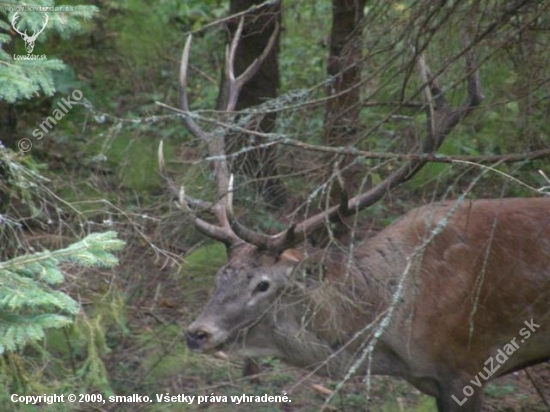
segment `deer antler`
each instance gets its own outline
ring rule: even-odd
[[[209,155],[213,160],[213,166],[217,189],[218,200],[212,204],[188,197],[181,188],[178,192],[175,184],[167,178],[164,172],[164,161],[162,155],[162,145],[159,149],[159,165],[161,169],[161,173],[173,193],[178,193],[183,210],[192,211],[195,227],[205,235],[225,243],[228,248],[240,243],[245,242],[260,246],[266,243],[263,239],[267,236],[242,227],[233,217],[232,208],[232,201],[233,179],[230,175],[225,153],[224,129],[218,126],[208,133],[200,127],[191,113],[189,107],[187,85],[189,55],[193,36],[189,35],[183,51],[180,68],[180,106],[183,113],[182,117],[186,127],[196,138],[201,140],[206,144]],[[235,109],[241,89],[257,72],[263,62],[272,50],[279,32],[278,23],[261,55],[239,76],[235,76],[234,69],[234,59],[243,28],[245,18],[241,18],[238,27],[232,40],[226,51],[225,75],[226,79],[225,103],[217,109],[224,114],[231,114]],[[206,210],[215,217],[219,225],[215,225],[199,218],[196,214],[197,210]]]
[[[181,59],[180,82],[180,102],[184,124],[195,137],[206,143],[213,165],[217,186],[218,200],[212,204],[188,197],[183,190],[178,191],[181,204],[193,213],[195,227],[204,234],[225,243],[228,248],[243,242],[277,253],[303,240],[313,232],[319,229],[328,221],[352,215],[378,201],[387,193],[416,174],[428,160],[424,158],[412,158],[370,190],[349,199],[345,192],[341,197],[340,203],[300,222],[275,235],[267,235],[250,230],[238,222],[234,214],[232,204],[233,178],[230,174],[225,154],[224,129],[220,126],[207,133],[198,125],[189,109],[187,89],[188,62],[192,36],[188,36]],[[418,66],[424,85],[428,126],[426,134],[421,146],[421,153],[428,154],[435,152],[454,127],[476,107],[480,104],[483,98],[481,91],[480,82],[473,51],[465,53],[468,96],[462,105],[454,109],[447,103],[439,86],[429,70],[422,56],[418,56]],[[219,110],[226,114],[233,112],[236,106],[239,94],[243,86],[257,71],[273,47],[278,31],[277,26],[263,52],[243,73],[236,77],[234,73],[234,59],[243,27],[242,18],[226,53],[225,75],[227,79],[224,104]],[[196,216],[196,210],[207,210],[217,219],[219,225],[212,224]]]
[[[427,103],[426,109],[428,116],[428,131],[422,145],[422,153],[430,154],[437,150],[454,127],[476,107],[480,104],[484,97],[481,91],[479,73],[477,69],[473,52],[469,51],[465,56],[468,88],[468,95],[465,102],[458,108],[452,109],[444,98],[442,91],[426,66],[423,57],[419,56],[419,64],[421,75],[425,78],[426,96],[431,96]],[[427,159],[411,159],[377,185],[366,192],[347,200],[346,196],[342,197],[340,204],[331,207],[326,210],[290,227],[286,230],[276,235],[269,237],[269,247],[273,250],[281,251],[304,239],[313,232],[322,227],[325,223],[338,217],[346,217],[370,206],[378,201],[387,193],[414,176],[424,165]]]

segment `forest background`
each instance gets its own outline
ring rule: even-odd
[[[100,393],[104,396],[159,393],[216,395],[291,393],[292,403],[255,405],[253,410],[318,411],[337,383],[308,375],[272,359],[262,359],[254,369],[258,377],[242,376],[252,366],[239,358],[221,359],[193,354],[186,347],[183,332],[213,290],[213,274],[225,261],[224,247],[199,234],[160,173],[157,152],[162,140],[167,175],[196,198],[216,200],[216,184],[205,142],[185,130],[179,98],[179,60],[188,34],[193,34],[187,88],[194,118],[207,130],[221,123],[235,184],[234,203],[239,219],[256,230],[273,234],[291,223],[378,185],[404,165],[424,168],[383,193],[383,199],[362,213],[353,234],[336,222],[309,241],[319,247],[371,236],[410,209],[426,203],[460,197],[530,197],[548,194],[550,170],[550,3],[530,0],[404,1],[366,0],[232,1],[210,0],[120,1],[98,0],[66,11],[45,13],[16,9],[27,2],[0,2],[0,233],[1,274],[16,279],[2,285],[0,305],[3,320],[13,322],[12,332],[5,328],[0,364],[0,403],[6,411],[27,411],[35,407],[11,403],[10,394]],[[488,386],[486,411],[544,411],[550,396],[550,369],[547,363],[496,381]],[[237,104],[238,117],[223,112],[225,47],[234,35],[241,17],[245,26],[235,57],[235,70],[241,74],[273,38],[274,44],[256,75],[243,88]],[[398,379],[378,377],[370,392],[372,411],[434,411],[433,401]],[[99,411],[164,411],[199,410],[196,404],[86,404],[62,405],[66,410]],[[346,385],[330,403],[331,410],[354,411],[365,407],[364,385],[359,377]],[[37,261],[32,277],[43,271],[49,275],[33,284],[32,300],[18,299],[28,293],[21,269]],[[66,312],[62,318],[26,318],[30,306],[49,312]],[[210,404],[207,410],[251,410],[249,405]],[[39,33],[30,54],[21,33]],[[91,239],[87,250],[77,242],[91,233],[105,233]],[[45,55],[47,60],[18,60],[13,55]],[[59,405],[41,405],[40,410],[60,411]],[[58,295],[57,291],[77,302],[78,308]],[[32,5],[54,6],[54,2],[43,0]],[[113,230],[127,246],[114,239]],[[9,318],[15,309],[21,318]]]

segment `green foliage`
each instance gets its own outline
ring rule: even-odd
[[[158,165],[156,156],[151,156],[158,148],[158,141],[151,139],[135,139],[136,135],[141,131],[125,130],[121,133],[106,140],[104,137],[97,138],[92,142],[86,142],[86,148],[92,156],[86,159],[86,164],[100,168],[106,168],[110,170],[117,170],[117,177],[124,186],[140,192],[144,192],[152,188],[158,188],[161,183],[159,174],[150,172],[157,169]],[[165,152],[168,157],[173,150],[173,145],[171,141],[167,141],[165,145]],[[70,199],[73,196],[68,195]],[[138,129],[133,127],[130,129]]]
[[[283,14],[285,33],[281,40],[282,44],[279,59],[281,70],[281,80],[283,91],[310,88],[324,81],[326,76],[326,57],[327,45],[323,43],[323,39],[330,31],[331,20],[326,17],[331,14],[332,3],[326,0],[311,2],[307,7],[295,2],[294,6],[290,4]]]
[[[167,326],[163,325],[149,331],[146,331],[137,338],[147,355],[143,359],[139,366],[140,370],[147,381],[146,384],[152,385],[156,382],[169,378],[181,370],[181,365],[188,361],[188,350],[184,342],[181,338],[181,328],[178,326]],[[171,350],[167,354],[166,347],[160,341],[160,337],[172,342]]]
[[[484,390],[484,394],[488,397],[501,399],[515,392],[516,391],[516,387],[510,384],[506,384],[490,383]]]
[[[11,58],[0,48],[0,63],[7,62],[4,64],[0,64],[0,99],[5,100],[10,103],[14,102],[21,99],[29,99],[41,90],[44,95],[51,96],[55,93],[55,88],[53,80],[53,73],[64,68],[64,64],[59,59],[54,59],[43,62],[27,61],[15,61],[7,63]]]
[[[224,264],[226,260],[226,254],[225,247],[222,243],[216,242],[198,248],[191,253],[188,254],[185,259],[185,264],[183,268],[185,273],[200,273],[206,276],[212,274]]]
[[[37,201],[34,196],[37,190],[47,179],[39,173],[40,166],[30,158],[26,159],[22,159],[10,150],[0,145],[0,168],[3,172],[3,178],[6,182],[6,186],[10,188],[9,195],[12,198],[16,198],[21,201],[24,205],[31,209],[34,216],[38,216],[40,208]]]
[[[14,54],[25,53],[22,40],[18,34],[12,37],[5,34],[0,34],[0,99],[12,103],[18,100],[31,98],[41,92],[47,96],[52,96],[56,90],[54,79],[55,73],[66,68],[61,60],[46,56],[46,60],[28,60],[14,59]],[[79,19],[89,19],[99,10],[94,6],[76,6],[70,11],[59,11],[47,13],[49,19],[43,32],[39,34],[36,40],[37,44],[33,53],[42,55],[38,44],[48,39],[48,33],[58,33],[62,38],[66,38],[82,28]],[[34,33],[40,29],[44,23],[44,13],[21,11],[19,15],[25,18],[19,18],[16,25],[21,32]],[[0,28],[8,32],[13,31],[10,25],[18,6],[27,6],[28,2],[20,1],[9,1],[3,3],[0,9]],[[33,1],[33,6],[55,6],[54,2],[50,0]],[[10,40],[18,43],[17,49],[18,53],[7,52]]]
[[[119,262],[111,252],[120,250],[125,243],[117,238],[115,232],[93,233],[66,248],[54,251],[47,251],[19,257],[0,263],[0,353],[20,349],[26,344],[43,338],[46,329],[64,327],[72,322],[72,315],[79,313],[79,304],[68,295],[52,288],[61,283],[64,277],[59,265],[68,263],[86,267],[111,267]]]
[[[181,31],[188,32],[201,26],[206,22],[222,16],[226,9],[217,1],[187,1],[183,2],[174,0],[160,2],[153,7],[149,3],[142,0],[127,0],[122,7],[124,13],[110,20],[109,25],[116,29],[119,34],[117,38],[117,46],[121,53],[126,56],[139,67],[150,66],[153,58],[153,63],[166,54],[181,38]]]

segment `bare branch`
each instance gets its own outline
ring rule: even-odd
[[[265,133],[235,125],[204,118],[205,122],[214,124],[221,127],[229,128],[233,130],[269,140],[265,143],[255,146],[249,150],[281,144],[281,145],[295,147],[309,151],[331,153],[339,155],[350,155],[365,159],[376,159],[400,161],[405,161],[417,159],[432,163],[458,163],[462,162],[473,163],[513,163],[528,160],[535,160],[550,157],[550,148],[522,153],[514,153],[498,155],[448,155],[433,153],[407,153],[385,152],[377,152],[361,150],[354,147],[344,146],[327,146],[309,143],[276,134]],[[184,113],[176,108],[157,102],[162,107],[177,113]],[[229,155],[224,156],[228,158],[239,155],[247,151],[246,147],[240,151]],[[208,156],[205,160],[215,160],[215,157]],[[518,137],[519,141],[524,138]]]
[[[428,129],[427,140],[428,145],[433,145],[433,139],[435,135],[435,109],[433,103],[433,95],[429,86],[431,74],[425,62],[424,55],[419,55],[417,61],[420,77],[422,81],[426,86],[424,88],[424,99],[426,104],[427,120],[427,125]],[[432,81],[432,84],[435,84],[435,81]]]
[[[477,64],[473,48],[486,33],[481,33],[458,54],[465,57],[465,70],[461,81],[466,79],[467,99],[457,107],[452,107],[446,100],[442,90],[436,80],[444,70],[433,75],[426,63],[423,49],[419,51],[417,57],[419,76],[423,85],[420,89],[424,98],[424,107],[427,114],[427,129],[417,153],[404,154],[367,152],[351,148],[314,146],[296,140],[245,130],[250,134],[268,138],[266,144],[286,144],[317,151],[328,151],[341,155],[352,155],[358,158],[375,158],[405,161],[405,163],[373,188],[350,199],[344,190],[339,203],[275,235],[271,236],[255,232],[241,225],[236,219],[233,208],[233,178],[229,173],[223,135],[227,129],[246,131],[240,127],[229,123],[228,119],[236,107],[241,89],[255,74],[276,43],[279,27],[277,26],[261,55],[237,77],[234,71],[234,63],[239,42],[243,33],[244,21],[242,16],[233,38],[227,48],[225,65],[226,87],[225,99],[219,109],[225,116],[215,123],[213,131],[207,133],[200,128],[189,111],[187,91],[187,66],[190,52],[191,36],[187,40],[182,58],[180,77],[182,118],[193,135],[205,142],[208,148],[208,160],[212,161],[217,187],[217,201],[206,209],[216,217],[220,226],[216,226],[195,217],[197,228],[209,236],[216,237],[221,233],[232,242],[242,240],[263,249],[279,252],[304,238],[330,221],[351,215],[374,204],[387,193],[412,177],[428,162],[508,162],[550,156],[550,149],[530,153],[494,156],[438,156],[436,152],[453,129],[480,104],[483,98]],[[182,196],[193,211],[201,207],[202,202]]]
[[[431,76],[422,56],[419,56],[419,65],[421,72],[421,76],[426,76],[430,90],[426,94],[436,103],[433,107],[428,103],[428,117],[434,116],[429,125],[422,146],[422,156],[434,156],[434,152],[440,147],[444,139],[458,123],[480,104],[483,98],[473,52],[469,51],[466,55],[466,74],[468,81],[468,96],[465,103],[458,108],[453,110],[445,101],[440,88]],[[291,240],[303,240],[310,234],[323,226],[325,222],[346,217],[366,208],[380,200],[384,195],[412,177],[427,163],[427,158],[411,158],[402,166],[373,188],[349,200],[347,206],[336,205],[297,224],[293,231],[297,233],[300,237],[293,236]],[[284,231],[276,236],[289,240]],[[279,244],[284,250],[290,244]]]
[[[196,34],[205,31],[210,28],[224,24],[224,23],[232,21],[236,19],[244,16],[248,14],[253,14],[259,10],[265,7],[270,7],[274,5],[279,3],[279,0],[267,0],[261,4],[255,5],[251,5],[249,8],[245,10],[215,21],[205,25],[189,33],[190,34]]]
[[[498,155],[445,155],[434,153],[402,153],[365,151],[351,147],[335,147],[309,144],[298,140],[287,138],[280,138],[268,143],[269,144],[278,143],[284,145],[296,147],[306,150],[331,153],[342,155],[351,155],[363,159],[375,159],[401,161],[420,160],[432,163],[509,163],[513,163],[528,160],[533,160],[550,157],[550,148],[534,151],[522,153],[514,153]]]

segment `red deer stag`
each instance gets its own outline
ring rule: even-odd
[[[288,363],[336,378],[345,378],[353,372],[401,376],[421,391],[435,397],[439,412],[480,411],[483,387],[490,379],[550,359],[550,198],[484,200],[461,200],[430,205],[413,210],[374,237],[354,246],[353,250],[303,254],[289,248],[301,242],[329,221],[351,215],[379,200],[384,194],[412,176],[441,144],[445,136],[483,99],[472,53],[467,54],[468,99],[457,109],[449,107],[434,79],[421,61],[421,73],[429,77],[425,84],[429,125],[422,151],[427,157],[416,156],[372,189],[332,207],[275,235],[265,235],[246,228],[236,219],[232,207],[232,180],[226,163],[223,131],[204,132],[189,112],[186,84],[191,37],[184,48],[180,76],[182,117],[187,128],[206,143],[212,159],[218,187],[218,201],[211,203],[187,197],[181,189],[180,203],[191,216],[197,229],[207,236],[223,242],[227,246],[228,262],[217,274],[217,288],[201,314],[188,328],[186,334],[189,347],[204,353],[228,350],[251,356],[275,356]],[[226,55],[227,97],[223,110],[229,115],[234,110],[240,88],[253,75],[262,61],[262,56],[246,71],[236,78],[233,72],[233,59],[242,27],[242,20]],[[197,216],[200,210],[210,212],[219,223],[213,224]],[[272,40],[262,55],[268,53]]]

